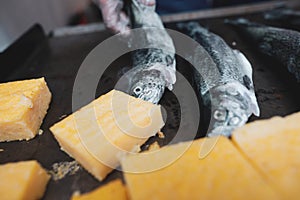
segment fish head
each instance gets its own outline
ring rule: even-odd
[[[253,113],[256,115],[259,115],[259,109],[254,92],[253,94],[244,86],[238,82],[229,83],[215,87],[210,90],[211,100],[211,110],[212,114],[211,116],[211,120],[208,132],[208,136],[212,136],[221,135],[230,136],[233,130],[243,125],[248,121],[248,117]]]
[[[151,69],[153,70],[142,70],[136,73],[132,79],[130,84],[131,86],[129,90],[129,94],[133,96],[153,103],[156,104],[158,103],[163,94],[165,89],[166,83],[163,76],[159,70]]]

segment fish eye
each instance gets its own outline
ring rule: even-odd
[[[238,117],[234,117],[230,119],[229,124],[230,125],[234,126],[232,125],[238,125],[240,123],[240,119]]]
[[[225,121],[227,116],[227,112],[224,110],[216,110],[214,113],[214,118],[219,121]]]
[[[142,92],[142,88],[140,87],[136,87],[134,90],[135,95],[136,94],[140,94]]]

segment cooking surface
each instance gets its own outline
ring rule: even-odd
[[[41,128],[45,132],[41,135],[37,135],[33,140],[17,142],[0,143],[0,148],[5,150],[0,155],[0,164],[4,163],[25,160],[37,159],[46,169],[50,170],[54,163],[65,161],[72,161],[73,159],[59,149],[59,146],[49,130],[50,126],[59,121],[61,117],[72,113],[72,90],[77,71],[85,58],[92,49],[102,41],[111,36],[107,31],[79,35],[56,37],[39,37],[37,48],[27,56],[25,60],[21,59],[30,50],[23,51],[24,45],[18,46],[14,53],[12,57],[4,62],[3,57],[8,55],[0,55],[1,71],[6,76],[0,76],[2,82],[35,78],[44,76],[53,95],[52,102]],[[300,98],[297,94],[299,90],[299,86],[294,79],[285,68],[280,65],[274,60],[260,54],[248,43],[246,39],[237,34],[230,26],[223,24],[224,17],[216,19],[203,19],[198,22],[207,27],[212,31],[220,35],[233,47],[242,51],[250,61],[253,67],[255,89],[261,110],[261,115],[259,118],[267,118],[277,115],[286,115],[300,110]],[[122,178],[122,174],[116,170],[112,173],[101,183],[95,179],[82,168],[76,174],[67,176],[61,180],[56,181],[50,180],[44,199],[69,199],[70,195],[75,191],[87,192],[95,188],[116,178]],[[166,108],[168,115],[168,119],[165,127],[163,130],[166,136],[164,139],[155,137],[150,139],[150,143],[156,140],[162,145],[168,144],[176,133],[180,120],[180,113],[178,104],[176,99],[172,93],[167,91],[160,103]],[[130,55],[124,55],[117,59],[106,71],[99,83],[96,96],[106,93],[113,88],[119,76],[117,72],[121,67],[130,66]],[[179,57],[177,61],[178,70],[186,76],[192,82],[190,75],[190,65]],[[247,16],[246,17],[260,22],[264,22],[259,14]],[[9,76],[6,67],[11,63],[20,64],[17,68],[12,67]],[[200,125],[198,137],[203,133],[204,125]],[[167,24],[168,28],[175,29],[175,24]],[[19,57],[22,62],[14,63]],[[36,32],[40,32],[38,27],[34,27]],[[251,117],[250,122],[258,118],[255,117]],[[180,138],[185,141],[188,138]],[[236,42],[236,46],[231,45]]]

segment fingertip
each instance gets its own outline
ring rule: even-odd
[[[120,15],[120,22],[124,24],[126,24],[126,27],[129,23],[129,19],[127,15],[123,12],[121,12]]]

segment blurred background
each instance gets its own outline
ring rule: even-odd
[[[65,26],[69,24],[72,17],[84,12],[88,8],[91,3],[91,0],[20,0],[11,0],[7,1],[1,0],[0,3],[0,52],[4,50],[9,44],[17,38],[34,24],[37,23],[41,24],[44,29],[47,33],[55,28]]]
[[[97,6],[90,0],[12,0],[6,1],[2,0],[0,3],[0,52],[1,52],[34,24],[37,23],[41,24],[47,34],[54,29],[61,27],[78,25],[79,24],[86,24],[96,22],[101,22],[101,14]],[[162,15],[181,12],[187,12],[195,10],[216,8],[241,4],[246,4],[260,2],[269,0],[212,0],[200,1],[195,0],[193,4],[187,4],[185,0],[162,0],[157,2],[157,11]],[[292,3],[300,0],[288,0]]]

